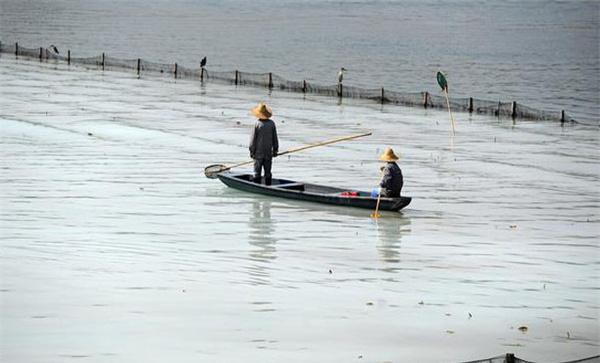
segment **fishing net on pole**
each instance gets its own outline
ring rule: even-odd
[[[440,94],[427,92],[402,92],[380,88],[365,88],[338,84],[330,85],[322,85],[304,80],[299,81],[289,80],[272,73],[261,73],[243,72],[238,70],[230,71],[214,71],[197,67],[187,67],[174,63],[159,63],[141,59],[122,59],[108,56],[104,54],[91,57],[72,57],[64,53],[58,54],[48,48],[28,48],[15,44],[0,43],[0,54],[12,54],[18,57],[37,58],[41,61],[59,61],[83,65],[87,67],[100,67],[105,70],[122,70],[135,71],[140,74],[146,74],[169,75],[175,78],[218,82],[239,85],[334,97],[370,100],[376,102],[418,107],[445,109],[447,105],[446,97]],[[576,121],[562,111],[549,111],[537,109],[514,102],[493,101],[470,98],[451,97],[447,100],[452,110],[497,116],[530,120],[567,121]]]

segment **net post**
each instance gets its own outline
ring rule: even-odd
[[[105,66],[105,54],[103,51],[102,56],[102,69],[104,72]]]
[[[341,98],[343,97],[343,85],[344,84],[340,83],[338,85],[338,97]]]
[[[565,110],[561,110],[561,115],[560,122],[563,123],[566,121],[565,112]]]
[[[505,357],[505,363],[515,363],[515,357],[513,353],[507,353]]]
[[[18,57],[19,47],[18,42],[16,42],[15,45],[15,57]]]
[[[202,83],[204,79],[204,67],[201,66],[201,70],[200,79]]]
[[[174,63],[174,78],[177,79],[178,69],[178,64],[176,63]]]
[[[307,84],[306,80],[303,80],[303,89],[302,87],[303,93],[305,93],[307,92]]]
[[[141,67],[141,60],[139,57],[137,60],[137,73],[138,77],[140,75]]]
[[[239,72],[237,69],[235,72],[235,85],[238,85],[239,81]]]
[[[427,108],[428,106],[429,92],[427,91],[425,91],[423,95],[423,104],[424,108]]]
[[[516,101],[514,101],[512,102],[511,111],[511,116],[514,120],[516,118],[517,114],[517,105]]]
[[[43,49],[41,46],[39,49],[39,59],[41,63],[43,56]]]
[[[384,86],[383,88],[382,86],[381,91],[381,104],[384,104],[385,100]]]
[[[272,74],[273,73],[269,72],[268,77],[268,88],[271,89],[273,88]]]
[[[70,48],[67,52],[67,62],[69,66],[71,62],[71,53]]]
[[[469,97],[469,104],[468,109],[469,113],[472,113],[474,109],[473,104],[473,97]]]

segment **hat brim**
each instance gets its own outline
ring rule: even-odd
[[[381,161],[387,162],[391,161],[395,161],[399,160],[399,157],[394,154],[394,155],[389,156],[385,155],[380,156],[379,159]]]
[[[251,114],[260,119],[267,119],[271,117],[272,115],[272,113],[267,111],[268,112],[261,112],[260,106],[258,107],[253,108],[250,110]]]

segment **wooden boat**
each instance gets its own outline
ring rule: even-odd
[[[253,182],[251,174],[244,174],[228,172],[223,172],[216,175],[223,183],[232,188],[248,192],[277,197],[307,201],[336,205],[362,208],[374,210],[376,206],[377,198],[373,198],[369,192],[359,191],[299,182],[291,180],[273,178],[270,186]],[[410,204],[412,197],[402,197],[392,198],[381,197],[379,209],[386,211],[398,211]]]

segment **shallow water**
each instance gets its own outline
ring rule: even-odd
[[[159,78],[137,78],[131,74],[84,69],[1,56],[0,60],[1,214],[0,294],[1,312],[0,347],[2,361],[83,361],[223,361],[276,362],[386,361],[453,362],[484,358],[510,352],[530,361],[561,361],[599,354],[599,202],[598,137],[597,128],[457,115],[457,135],[452,140],[445,112],[312,97],[227,86]],[[234,190],[203,176],[203,167],[209,163],[245,161],[251,119],[247,112],[259,98],[272,104],[283,150],[310,142],[372,129],[371,137],[275,159],[275,175],[330,185],[367,189],[377,182],[377,154],[388,144],[402,154],[401,166],[405,176],[404,194],[414,198],[404,213],[386,213],[375,223],[366,211],[262,197]]]
[[[565,109],[568,115],[580,121],[598,126],[600,119],[600,2],[584,1],[376,0],[333,1],[323,0],[219,0],[152,0],[0,0],[0,41],[32,48],[54,44],[61,50],[71,49],[73,57],[96,56],[103,52],[111,56],[132,59],[140,57],[148,60],[197,67],[202,56],[208,56],[207,70],[239,70],[258,73],[273,72],[291,80],[303,80],[329,85],[337,82],[336,73],[342,65],[349,70],[343,84],[410,92],[428,91],[439,96],[434,74],[440,69],[447,73],[452,96],[507,102],[516,101],[524,105],[554,112]]]

